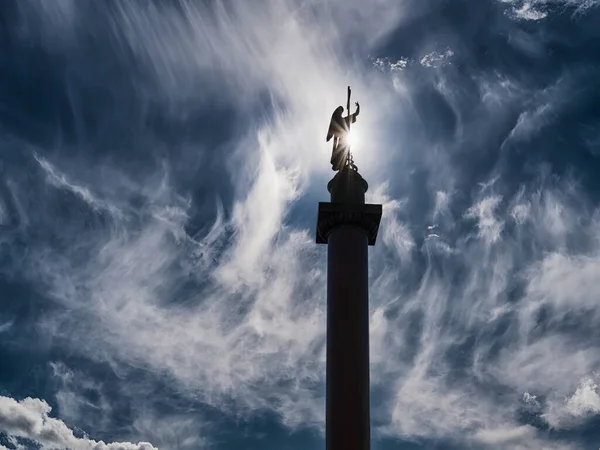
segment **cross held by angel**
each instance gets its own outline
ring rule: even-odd
[[[344,110],[343,106],[339,106],[333,113],[325,142],[329,142],[333,137],[333,144],[331,160],[332,170],[337,171],[342,170],[347,160],[350,149],[349,136],[351,124],[355,123],[356,119],[360,112],[360,106],[358,102],[355,103],[356,107],[356,111],[350,115],[350,102],[351,90],[348,86],[348,94],[347,107],[348,113],[345,117],[343,116]]]

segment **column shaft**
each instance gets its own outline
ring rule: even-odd
[[[370,446],[369,383],[369,324],[368,301],[368,238],[366,232],[358,228],[342,226],[333,231],[328,238],[327,328],[327,355],[326,446],[327,450],[368,450]]]

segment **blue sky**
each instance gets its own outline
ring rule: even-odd
[[[367,201],[384,205],[377,246],[370,250],[371,317],[372,447],[379,450],[472,449],[551,450],[598,449],[600,417],[600,208],[600,77],[600,2],[593,0],[372,0],[147,1],[5,0],[0,9],[0,450],[42,448],[113,450],[194,449],[294,450],[324,447],[325,303],[326,249],[314,243],[317,203],[327,199],[330,147],[324,140],[331,112],[345,101],[347,84],[361,105],[354,159],[370,185]]]

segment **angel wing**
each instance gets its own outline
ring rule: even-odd
[[[345,127],[343,126],[344,120],[342,116],[343,112],[343,107],[339,106],[332,115],[327,135],[326,142],[330,142],[331,138],[337,135],[338,137],[344,131]]]

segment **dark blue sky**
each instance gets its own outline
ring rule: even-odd
[[[367,200],[385,207],[377,246],[370,253],[371,312],[372,448],[380,450],[471,449],[549,450],[598,449],[600,417],[600,208],[600,2],[593,0],[376,0],[165,1],[7,0],[0,4],[0,448],[288,450],[324,447],[325,249],[313,243],[317,203],[327,199],[330,147],[324,140],[331,111],[344,102],[347,84],[362,107],[356,131],[355,160],[370,185]]]

